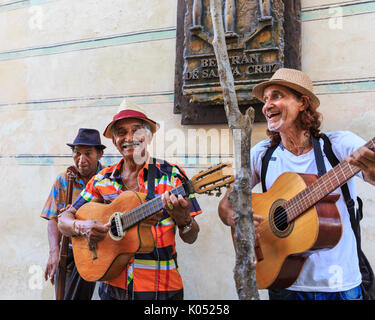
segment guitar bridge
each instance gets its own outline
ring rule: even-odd
[[[89,249],[91,252],[92,256],[92,260],[94,260],[98,258],[96,247],[96,245],[90,242],[88,244]]]

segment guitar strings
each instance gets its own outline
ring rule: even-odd
[[[353,176],[360,171],[360,170],[355,167],[355,169],[353,172],[353,166],[352,166],[345,161],[336,166],[333,170],[328,171],[324,176],[328,177],[331,172],[331,177],[333,177],[331,171],[334,173],[334,177],[338,180],[339,184],[343,184],[339,181],[340,173],[339,171],[337,176],[335,171],[338,166],[347,164],[345,168],[349,168],[350,170],[351,177],[347,178],[346,174],[340,166],[342,177],[343,178],[348,180]],[[327,179],[328,180],[319,183],[316,181],[312,184],[307,187],[311,189],[310,193],[318,192],[322,190],[321,186],[324,186],[326,190],[330,190],[334,187],[331,180]],[[268,216],[259,224],[259,232],[257,232],[260,236],[264,234],[264,232],[270,230],[267,226],[268,226],[269,222]],[[301,197],[300,201],[291,206],[287,208],[283,207],[285,211],[286,216],[288,210],[293,210],[298,207],[299,207],[302,202],[308,201],[307,195]],[[274,222],[277,228],[278,225],[285,217],[282,213],[279,217],[275,218]],[[319,199],[303,212],[304,213],[319,202],[322,199]],[[337,188],[333,189],[328,194],[333,191],[340,187],[338,185]],[[328,181],[330,185],[330,188],[327,188]],[[303,189],[299,194],[300,194],[307,189]],[[289,201],[296,197],[295,196],[288,200]]]
[[[310,194],[314,192],[321,192],[322,189],[321,186],[330,191],[325,193],[327,195],[338,188],[343,183],[348,180],[360,171],[359,168],[349,164],[346,160],[344,160],[325,174],[318,180],[307,187],[311,189]],[[297,202],[293,205],[287,208],[283,208],[286,210],[293,211],[297,207],[303,202],[307,202],[308,200],[306,196],[302,196],[299,202]],[[276,218],[274,221],[276,225],[281,222],[284,217],[283,215],[280,215],[280,219]],[[331,180],[332,177],[336,178],[339,184],[336,188]],[[325,196],[323,191],[323,196],[317,201],[307,208],[304,212],[311,208],[317,203]],[[260,224],[260,226],[265,223],[269,223],[269,219],[265,219],[265,221]],[[299,194],[305,191],[307,189],[303,189]],[[346,181],[341,181],[340,179],[344,179]],[[294,197],[288,200],[288,201],[292,200]],[[324,182],[318,182],[319,180]],[[367,142],[366,146],[369,144]],[[292,221],[293,219],[297,217],[293,217]],[[371,142],[374,144],[374,142],[370,141]],[[326,185],[329,183],[329,186]],[[262,231],[262,229],[259,230]]]
[[[285,212],[274,219],[274,223],[276,227],[280,227],[280,223],[284,220],[287,215],[288,210],[292,211],[297,208],[300,207],[302,202],[308,201],[308,194],[302,197],[301,197],[300,201],[291,206],[286,208],[284,206],[280,206],[285,210]],[[269,220],[269,214],[264,220],[264,221],[260,223],[259,228],[259,233],[258,231],[259,236],[263,235],[265,231],[271,230],[268,228]],[[310,189],[312,194],[313,193],[317,191],[316,188],[320,189],[319,185],[311,185],[309,185],[314,187]],[[305,210],[300,214],[302,214],[306,212],[311,208],[317,203],[320,201],[318,200]],[[287,201],[291,201],[294,197],[290,199]],[[302,192],[307,189],[305,189],[300,192]]]

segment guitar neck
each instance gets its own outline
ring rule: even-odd
[[[121,215],[122,226],[124,231],[137,224],[143,220],[151,216],[159,211],[163,209],[163,203],[162,205],[161,195],[157,195],[154,199],[150,200],[135,208]],[[169,191],[173,194],[177,196],[179,195],[186,196],[186,194],[183,184]]]
[[[287,213],[287,219],[288,223],[292,221],[336,189],[341,186],[360,171],[358,167],[351,165],[346,161],[340,163],[302,191],[289,200],[285,205],[285,209]],[[364,145],[372,150],[375,149],[375,138],[374,138]]]

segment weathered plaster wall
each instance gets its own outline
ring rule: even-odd
[[[232,149],[226,126],[180,126],[180,115],[173,115],[173,106],[176,10],[176,0],[106,0],[48,0],[18,1],[0,0],[0,178],[1,195],[0,202],[0,257],[0,299],[54,299],[53,287],[42,279],[48,255],[46,222],[39,215],[55,176],[71,164],[70,151],[65,143],[72,141],[79,127],[94,127],[102,132],[125,98],[142,106],[149,116],[163,124],[160,132],[155,136],[154,155],[177,162],[185,168],[190,176],[214,163],[232,159]],[[375,48],[369,34],[374,29],[375,1],[314,1],[302,0],[302,69],[312,77],[321,103],[324,130],[351,130],[368,140],[373,137],[372,123],[375,119],[375,66],[371,54]],[[219,221],[216,210],[218,199],[199,195],[198,199],[204,212],[198,219],[201,229],[198,241],[192,245],[187,245],[178,240],[179,263],[185,286],[185,298],[190,299],[237,299],[233,278],[234,252],[229,229]],[[375,256],[373,248],[375,215],[370,208],[374,207],[375,190],[358,180],[358,186],[365,203],[365,217],[363,221],[363,246],[374,266]],[[210,145],[207,155],[199,144],[194,148],[196,130],[202,129],[197,135],[207,142],[210,135],[218,135],[220,148],[216,144]],[[103,143],[107,145],[104,162],[110,164],[118,160],[118,155],[111,142],[103,137]],[[253,133],[253,144],[264,138],[264,125],[256,124]],[[267,299],[267,294],[262,291],[262,297]]]

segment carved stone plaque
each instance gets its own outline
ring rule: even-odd
[[[283,0],[223,0],[223,19],[228,53],[234,79],[235,88],[240,109],[247,109],[251,104],[256,110],[256,121],[263,121],[263,117],[260,112],[260,103],[252,97],[252,87],[259,82],[269,79],[278,68],[285,66],[300,68],[299,47],[300,25],[295,29],[292,43],[286,39],[290,33],[285,26],[291,15],[293,21],[300,21],[300,6],[299,1],[285,0],[285,6]],[[226,119],[223,107],[223,100],[215,55],[212,44],[213,32],[209,4],[210,0],[180,0],[178,6],[176,65],[175,94],[175,113],[182,112],[182,124],[225,123]]]

